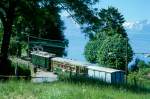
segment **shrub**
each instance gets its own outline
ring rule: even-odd
[[[150,66],[144,61],[142,60],[139,60],[137,66],[139,68],[146,68]]]
[[[135,62],[131,67],[131,72],[136,71],[142,71],[144,73],[142,74],[148,73],[148,72],[150,68],[150,64],[145,62],[146,61],[141,60],[137,58],[135,61]]]
[[[128,75],[128,83],[131,85],[137,86],[142,84],[142,74],[139,72],[130,72]]]
[[[10,61],[12,62],[11,65],[12,69],[13,67],[12,74],[12,75],[21,76],[25,76],[30,77],[31,75],[31,70],[29,66],[29,64],[21,62],[22,61],[17,61],[14,59]]]
[[[14,37],[12,40],[11,38],[9,49],[9,55],[13,56],[17,56],[20,52],[20,57],[21,55],[21,43],[17,41],[16,40]]]

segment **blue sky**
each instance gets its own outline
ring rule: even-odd
[[[100,0],[100,2],[95,6],[93,7],[106,8],[109,6],[112,6],[118,8],[119,12],[123,15],[126,21],[124,25],[124,26],[126,29],[129,36],[130,42],[135,52],[150,52],[150,43],[149,45],[150,39],[150,14],[149,10],[150,8],[149,3],[150,5],[150,0]],[[62,15],[62,19],[64,20],[66,28],[65,33],[67,39],[68,37],[69,41],[68,54],[68,58],[85,61],[84,56],[83,54],[85,45],[87,42],[88,41],[85,37],[83,33],[81,33],[79,25],[72,20],[73,19],[66,17],[68,16],[67,12],[63,12]]]
[[[136,21],[143,20],[147,19],[150,20],[150,15],[149,11],[150,7],[150,0],[100,0],[99,7],[101,7],[105,8],[109,6],[113,6],[118,8],[120,12],[124,15],[125,19],[129,21]]]

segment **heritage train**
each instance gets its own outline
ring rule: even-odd
[[[62,72],[63,73],[68,73],[70,76],[77,75],[85,76],[90,77],[97,79],[99,79],[105,82],[110,83],[124,83],[125,81],[124,77],[125,75],[124,71],[120,70],[113,69],[111,68],[107,68],[93,64],[82,62],[70,59],[59,57],[55,57],[55,55],[54,54],[50,54],[46,52],[39,51],[35,51],[31,53],[31,55],[32,63],[36,66],[40,67],[41,68],[45,68],[51,71],[51,72],[58,73]]]

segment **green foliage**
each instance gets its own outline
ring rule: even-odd
[[[20,59],[18,59],[14,57],[12,57],[11,60],[11,67],[13,68],[12,71],[12,75],[23,76],[25,76],[30,77],[31,75],[31,67],[28,67],[32,65],[28,63],[23,61]],[[16,70],[16,75],[15,72],[15,68]]]
[[[26,50],[27,49],[27,45],[26,42],[21,41],[17,41],[19,40],[15,37],[13,37],[12,39],[11,37],[10,44],[8,52],[9,50],[8,54],[11,56],[14,56],[21,57],[22,51]],[[1,42],[0,45],[1,47]]]
[[[148,80],[150,79],[149,76],[150,68],[150,64],[143,61],[144,60],[136,59],[134,67],[131,68],[131,70],[128,75],[128,83],[136,86],[138,85],[143,86],[148,86],[150,81]]]
[[[49,39],[58,40],[64,41],[66,45],[65,47],[67,47],[68,41],[65,37],[63,33],[64,28],[62,19],[61,18],[60,14],[62,10],[66,10],[73,15],[70,16],[77,20],[80,25],[85,26],[92,26],[98,22],[98,19],[93,11],[89,6],[94,4],[100,0],[18,0],[1,0],[0,5],[0,18],[2,22],[4,29],[3,27],[4,34],[3,32],[3,37],[1,49],[0,65],[2,66],[1,71],[2,72],[7,70],[5,67],[6,61],[8,57],[10,43],[11,37],[15,37],[15,36],[19,38],[19,42],[23,41],[27,41],[26,37],[24,33],[32,35],[37,37],[41,37]],[[14,41],[11,48],[15,51],[16,50]],[[63,51],[65,51],[64,48]],[[62,55],[64,54],[63,52]]]
[[[94,4],[100,0],[28,0],[23,0],[19,1],[15,0],[1,0],[0,5],[0,18],[2,21],[3,26],[6,23],[8,24],[4,26],[4,30],[7,32],[6,30],[9,30],[10,35],[7,37],[8,39],[4,40],[4,42],[9,44],[6,45],[9,45],[11,34],[14,36],[16,36],[20,39],[19,41],[25,40],[26,41],[28,40],[24,34],[25,33],[38,37],[47,38],[45,39],[59,40],[64,41],[66,46],[65,46],[66,48],[68,44],[68,40],[65,37],[63,32],[65,28],[64,25],[63,21],[61,19],[61,11],[67,10],[71,15],[71,17],[77,21],[78,21],[79,24],[85,26],[83,25],[93,26],[93,24],[96,24],[98,19],[95,14],[93,10],[89,6]],[[65,49],[62,49],[62,55],[64,55],[66,54]],[[8,51],[6,49],[8,48],[3,47],[2,49],[6,50],[6,54],[7,54]],[[8,23],[4,21],[9,20],[10,20],[11,23]],[[5,16],[7,16],[6,19],[7,20],[5,20]],[[7,25],[11,27],[8,28]],[[8,11],[6,10],[10,10],[10,12]],[[7,15],[8,12],[8,17]],[[7,58],[7,55],[5,55],[6,56]]]
[[[96,63],[97,61],[97,57],[98,51],[102,45],[104,40],[105,40],[106,37],[104,33],[102,32],[100,33],[98,34],[100,35],[96,35],[93,37],[91,37],[91,39],[86,45],[84,49],[84,55],[87,61],[91,62],[92,63]],[[100,37],[102,38],[99,38]]]
[[[148,73],[144,71],[147,71],[147,68],[150,68],[150,64],[145,62],[146,61],[141,60],[137,58],[136,58],[135,62],[131,67],[131,71],[130,69],[131,72],[136,71],[143,71],[143,73]]]
[[[85,55],[86,59],[90,62],[97,62],[102,65],[118,69],[120,69],[124,70],[127,65],[132,59],[133,54],[132,49],[128,41],[127,34],[124,28],[123,29],[123,24],[125,21],[125,20],[122,15],[117,11],[119,10],[113,7],[108,7],[108,9],[101,9],[99,13],[98,13],[101,25],[99,31],[98,31],[93,35],[90,37],[90,41],[87,44],[85,48]],[[98,47],[96,47],[90,46],[90,45],[93,40],[96,43],[92,45],[98,45]],[[99,41],[101,38],[101,43],[99,43]],[[93,53],[94,52],[96,53]]]
[[[146,68],[150,67],[150,65],[145,62],[146,61],[140,60],[139,59],[137,66],[139,69]]]
[[[1,20],[0,21],[0,44],[1,44],[3,33],[3,26]]]
[[[89,6],[94,4],[100,0],[63,0],[65,1],[61,3],[65,5],[63,6],[66,6],[68,9],[69,10],[72,12],[73,12],[73,18],[74,18],[76,19],[78,23],[83,25],[84,24],[88,25],[88,27],[92,27],[94,24],[98,24],[99,23],[98,19],[99,20],[96,16],[94,11]]]
[[[128,84],[133,85],[136,87],[139,86],[143,87],[148,86],[150,88],[149,84],[150,84],[149,78],[150,79],[148,75],[149,71],[150,71],[150,67],[146,67],[148,68],[138,68],[140,69],[135,71],[129,72],[128,77]]]
[[[124,17],[122,17],[124,16],[120,14],[122,13],[119,13],[118,9],[113,7],[108,7],[108,9],[101,9],[99,13],[98,13],[102,26],[101,31],[103,31],[107,34],[105,35],[112,36],[116,34],[119,34],[123,36],[123,37],[127,37],[127,35],[123,26],[123,24],[125,21]]]
[[[24,36],[24,33],[27,33],[34,36],[43,38],[48,39],[55,40],[59,40],[65,43],[65,47],[69,46],[68,45],[68,41],[65,37],[63,32],[65,28],[64,25],[63,21],[61,19],[61,15],[60,17],[61,11],[67,10],[72,15],[71,17],[77,21],[79,22],[77,23],[81,25],[86,24],[91,25],[99,21],[94,21],[98,18],[94,15],[94,12],[87,6],[90,5],[91,5],[97,2],[99,0],[81,0],[83,1],[77,0],[54,0],[56,1],[48,0],[28,1],[24,1],[24,0],[19,3],[20,4],[18,8],[17,6],[17,15],[14,22],[14,34],[12,35],[16,36],[17,35],[21,41],[23,40],[27,42],[27,38],[25,34]],[[59,56],[66,56],[67,54],[65,48],[60,50],[63,50],[59,52],[62,54],[58,55]],[[28,11],[26,10],[24,9],[28,9]]]
[[[91,41],[93,40],[90,41],[86,44],[84,53],[86,60],[87,60],[92,63],[96,63],[97,55],[97,51],[101,45],[102,43],[102,41],[101,40],[97,40],[93,41],[95,40]]]
[[[135,86],[135,87],[142,84],[142,75],[138,72],[130,72],[128,75],[128,83]]]
[[[27,12],[22,8],[26,7],[24,6],[20,8],[18,8],[22,11],[17,13],[19,13],[19,16],[16,17],[15,22],[14,33],[13,35],[18,37],[19,39],[19,41],[26,41],[24,42],[28,43],[27,35],[25,35],[26,33],[34,36],[34,37],[38,37],[46,39],[54,40],[58,40],[64,42],[65,46],[64,47],[67,47],[68,43],[68,41],[65,37],[63,31],[65,28],[64,29],[64,24],[62,20],[59,18],[61,18],[59,13],[60,13],[61,10],[60,7],[56,6],[58,5],[56,2],[48,1],[50,3],[46,3],[46,1],[44,1],[43,0],[43,4],[42,2],[40,7],[38,4],[38,2],[28,4],[34,8],[34,12],[33,9],[27,7],[28,10],[29,8],[29,12]],[[62,56],[66,54],[65,49],[66,48],[64,48],[58,53],[60,53],[59,56]],[[34,18],[31,17],[34,16]],[[32,41],[32,39],[29,40]],[[30,11],[30,15],[29,13]],[[56,52],[55,54],[57,54]]]
[[[125,70],[126,65],[132,60],[132,55],[133,53],[131,47],[128,43],[126,39],[125,39],[120,35],[117,34],[111,37],[107,37],[109,38],[105,39],[102,45],[98,51],[98,56],[97,54],[98,59],[98,63],[103,65],[108,66],[113,68]]]
[[[17,55],[18,45],[16,41],[17,40],[11,40],[9,50],[9,54],[12,55]]]

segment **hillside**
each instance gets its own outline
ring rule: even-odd
[[[61,82],[60,81],[52,83],[48,83],[38,84],[22,81],[13,81],[11,80],[7,82],[0,82],[0,99],[80,99],[78,98],[83,99],[149,99],[150,95],[150,93],[148,92],[137,91],[135,87],[135,90],[131,90],[129,89],[127,90],[122,87],[116,87],[108,85],[100,85],[96,84],[92,85],[93,84],[79,83]]]

